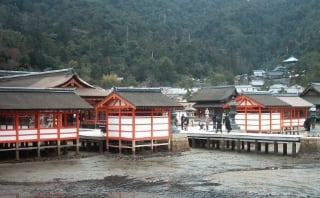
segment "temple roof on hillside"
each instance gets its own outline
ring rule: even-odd
[[[0,77],[11,76],[16,75],[27,74],[32,73],[34,72],[23,71],[19,71],[5,70],[0,70]]]
[[[287,59],[282,62],[284,63],[297,62],[298,60],[298,59],[292,56]]]
[[[7,110],[5,111],[12,110],[74,110],[89,109],[94,108],[74,92],[74,89],[65,89],[59,88],[43,89],[37,88],[39,89],[29,88],[6,88],[0,87],[0,110]]]
[[[48,88],[61,87],[66,83],[71,80],[74,79],[83,87],[88,88],[93,88],[95,87],[91,85],[80,78],[71,67],[67,69],[56,70],[41,72],[33,72],[14,75],[12,75],[0,77],[0,86],[3,87],[19,87]]]
[[[227,101],[230,97],[238,95],[235,86],[216,86],[218,87],[213,87],[203,88],[201,89],[192,96],[188,101],[192,102],[196,102],[215,101]]]

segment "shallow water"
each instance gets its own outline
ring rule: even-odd
[[[1,197],[89,197],[119,197],[123,198],[130,197],[211,197],[320,197],[320,163],[319,155],[300,156],[296,157],[247,153],[225,152],[215,150],[193,149],[190,151],[175,155],[165,155],[153,157],[147,156],[136,158],[108,154],[75,159],[56,160],[16,163],[6,163],[0,164],[0,187]]]

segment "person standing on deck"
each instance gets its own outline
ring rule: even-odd
[[[209,115],[206,115],[205,120],[206,129],[208,132],[209,128],[210,120]]]
[[[184,114],[182,114],[180,122],[181,122],[181,130],[184,130],[184,125],[185,119]]]
[[[216,128],[216,123],[217,117],[214,113],[212,117],[213,126],[213,130],[217,129]]]
[[[222,120],[221,116],[218,116],[216,120],[217,125],[216,128],[216,132],[217,134],[219,130],[222,134]]]
[[[231,125],[230,120],[228,115],[226,115],[224,119],[225,124],[225,128],[226,128],[228,133],[232,130],[231,127]]]

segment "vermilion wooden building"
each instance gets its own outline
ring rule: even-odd
[[[0,151],[16,151],[16,158],[19,159],[19,150],[37,150],[38,156],[40,158],[40,150],[48,148],[58,148],[58,155],[60,155],[60,148],[72,146],[77,148],[79,152],[79,120],[80,110],[87,110],[93,107],[79,96],[74,93],[74,89],[61,89],[11,88],[0,88]]]
[[[252,93],[248,94],[242,94],[235,98],[237,114],[235,120],[237,125],[243,130],[247,132],[269,133],[278,132],[283,132],[286,130],[292,130],[296,128],[302,127],[304,122],[307,117],[309,108],[313,105],[312,104],[298,96],[282,95],[272,95],[268,93],[264,94],[258,93]]]
[[[152,151],[155,147],[162,146],[167,146],[170,151],[171,125],[171,113],[173,108],[181,108],[182,106],[174,102],[173,100],[161,93],[161,89],[125,89],[115,88],[113,92],[95,107],[97,112],[99,113],[103,112],[105,116],[104,120],[106,124],[106,129],[107,151],[111,147],[118,148],[120,153],[124,149],[131,149],[134,155],[136,151],[136,148],[143,147],[149,147]]]
[[[90,105],[94,106],[103,100],[110,92],[100,88],[98,88],[88,83],[82,79],[76,74],[75,70],[71,68],[66,68],[68,69],[54,70],[42,72],[24,72],[26,73],[16,72],[2,71],[6,76],[0,77],[0,87],[15,87],[38,88],[74,88],[76,94],[80,96],[87,101]],[[81,122],[82,127],[96,127],[99,123],[94,122],[96,114],[93,109],[90,110],[82,111],[80,116]]]

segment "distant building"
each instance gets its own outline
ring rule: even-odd
[[[252,92],[256,92],[260,90],[258,88],[251,85],[236,85],[235,87],[238,93],[241,94],[239,93]]]
[[[253,70],[253,76],[256,77],[264,78],[266,75],[266,71],[264,70]]]
[[[223,107],[224,103],[230,102],[234,97],[238,95],[237,91],[235,87],[236,86],[216,86],[214,87],[209,87],[203,88],[201,89],[197,92],[187,101],[196,103],[192,106],[196,109],[196,116],[200,117],[204,117],[205,113],[205,109],[209,109],[211,115],[213,112],[218,115],[222,115],[223,111]]]
[[[284,63],[295,63],[299,61],[298,59],[293,56],[289,57],[289,58],[282,61]]]

